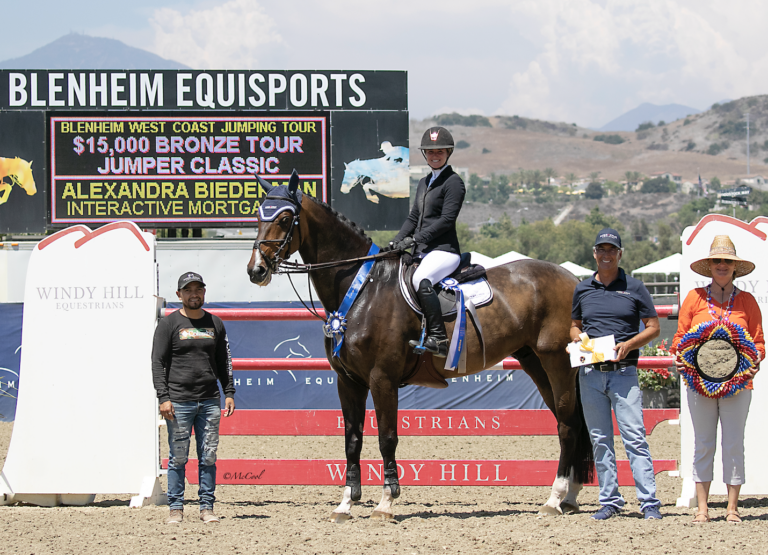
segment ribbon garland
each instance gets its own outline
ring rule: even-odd
[[[346,315],[351,308],[359,293],[362,287],[367,280],[375,263],[375,260],[367,260],[358,271],[345,296],[338,310],[331,313],[326,312],[327,316],[326,322],[323,326],[323,331],[325,336],[332,339],[333,356],[338,357],[344,338],[344,334],[347,327]],[[368,257],[378,253],[380,248],[373,242],[368,252]]]

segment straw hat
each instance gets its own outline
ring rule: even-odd
[[[708,260],[719,258],[736,261],[734,277],[740,277],[751,273],[755,268],[755,264],[740,258],[736,254],[735,246],[728,235],[717,235],[714,239],[707,257],[692,263],[690,267],[694,272],[707,277],[712,277]]]

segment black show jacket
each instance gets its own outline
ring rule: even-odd
[[[440,174],[432,185],[428,187],[432,176],[431,172],[419,181],[414,204],[405,222],[394,240],[396,242],[412,235],[417,245],[416,254],[438,250],[461,254],[456,229],[456,221],[464,200],[466,190],[462,179],[448,165]]]

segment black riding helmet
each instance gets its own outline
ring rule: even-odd
[[[443,149],[443,148],[448,150],[448,159],[452,154],[455,146],[453,137],[447,129],[438,126],[427,129],[423,135],[419,149],[421,150],[424,157],[426,160],[426,155],[424,151],[428,150]]]

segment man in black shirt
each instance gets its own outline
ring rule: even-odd
[[[185,481],[185,466],[188,459],[191,431],[195,431],[198,460],[200,517],[205,523],[219,521],[212,509],[215,499],[216,452],[219,440],[219,425],[221,416],[219,382],[225,394],[225,416],[230,416],[235,409],[231,358],[225,328],[220,318],[203,310],[206,289],[202,277],[195,272],[188,272],[179,277],[177,295],[182,303],[182,308],[161,320],[155,331],[152,355],[153,380],[160,406],[160,412],[167,422],[169,443],[168,496],[170,511],[168,523],[182,522]]]

